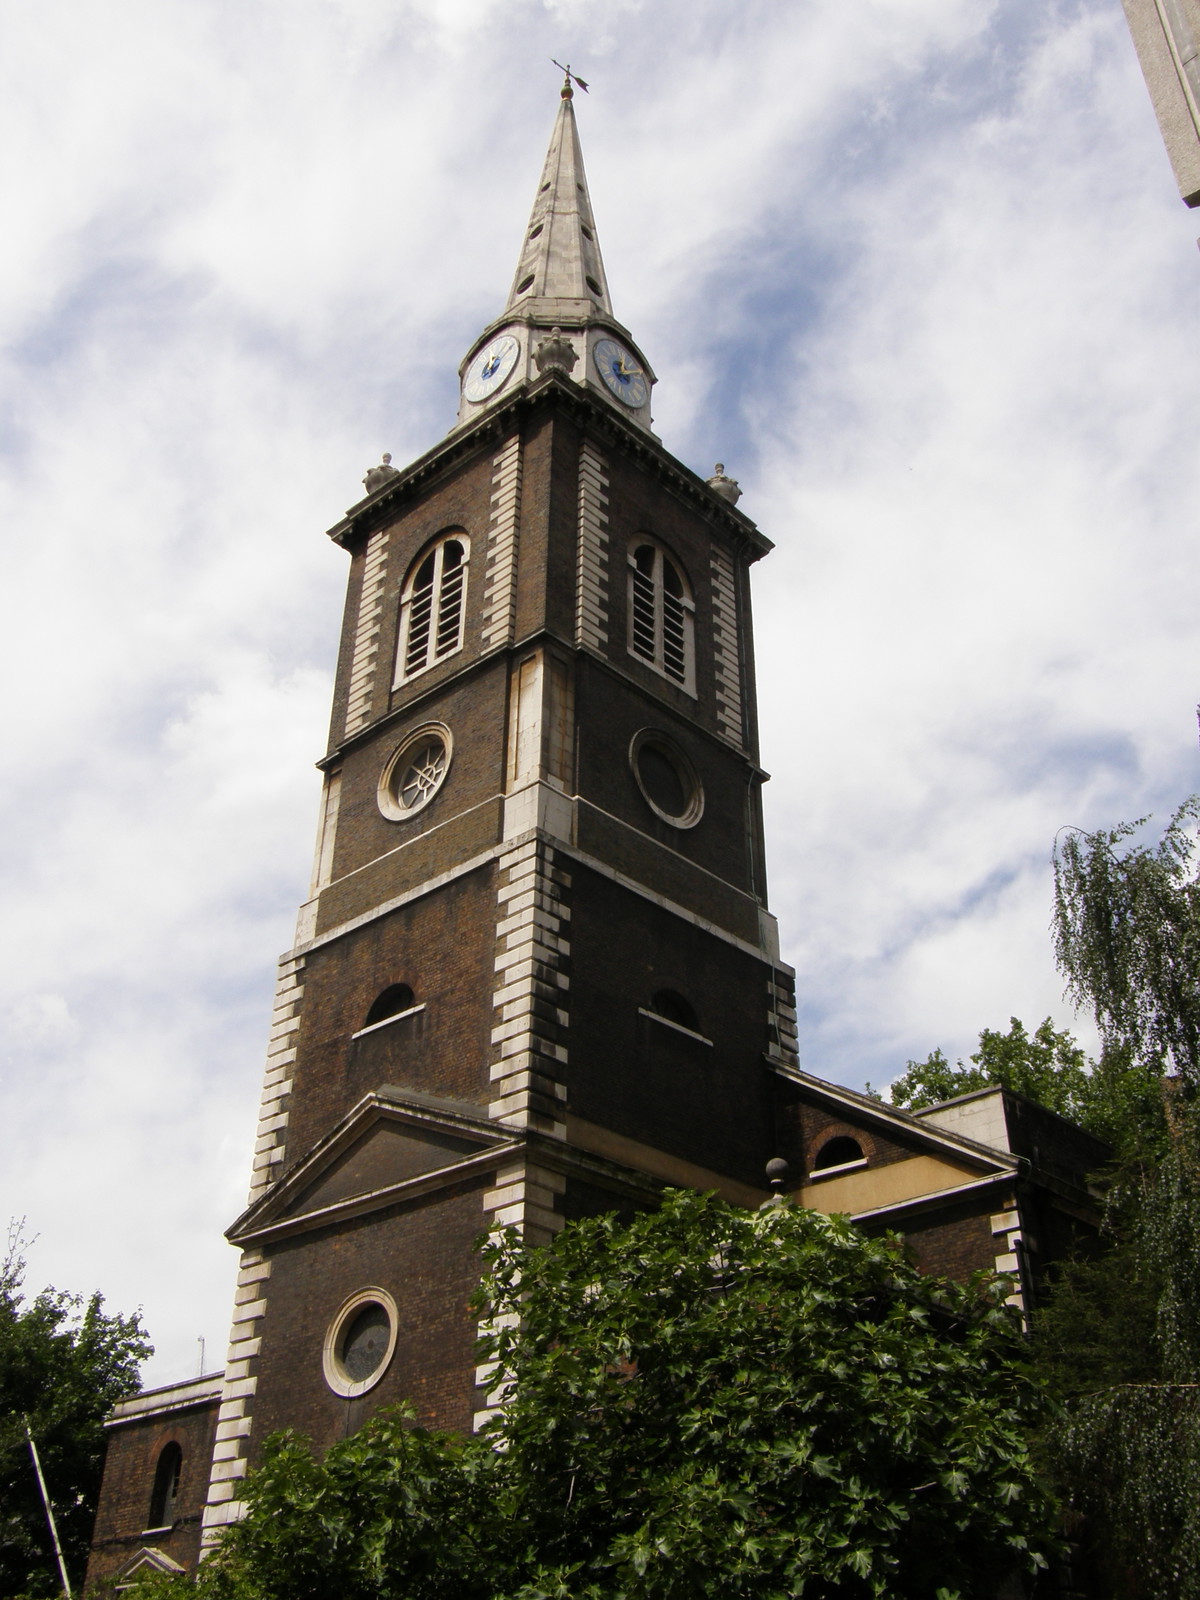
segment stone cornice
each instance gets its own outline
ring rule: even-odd
[[[599,671],[644,693],[647,686],[615,660],[588,646],[564,637],[551,627],[539,627],[511,642],[495,646],[466,661],[461,667],[433,679],[401,704],[394,706],[333,745],[314,765],[324,772],[337,765],[356,749],[372,742],[382,730],[411,722],[427,703],[436,703],[446,690],[453,689],[494,666],[499,658],[511,659],[522,652],[549,647],[565,655],[584,658]],[[711,746],[740,759],[757,782],[766,783],[771,775],[758,763],[753,754],[699,720],[688,706],[665,697],[656,686],[655,704],[661,706],[668,715],[686,722],[690,731]]]
[[[511,396],[469,424],[454,429],[441,442],[356,505],[327,532],[330,539],[349,550],[374,529],[389,522],[406,505],[469,458],[497,444],[545,411],[560,411],[590,433],[651,469],[669,488],[727,534],[749,564],[771,551],[773,543],[744,515],[642,429],[627,421],[585,388],[553,370],[530,385],[520,385]]]

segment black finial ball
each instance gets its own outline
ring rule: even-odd
[[[776,1193],[780,1193],[785,1186],[790,1175],[790,1165],[785,1159],[777,1157],[767,1161],[765,1170],[771,1189]]]

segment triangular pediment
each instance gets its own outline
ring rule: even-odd
[[[831,1134],[860,1129],[893,1146],[892,1160],[901,1155],[935,1160],[964,1173],[984,1174],[1014,1170],[1019,1164],[1011,1152],[998,1143],[987,1143],[922,1116],[794,1068],[784,1068],[775,1063],[774,1070],[781,1083],[788,1084],[798,1098],[821,1112]]]
[[[153,1547],[143,1547],[118,1570],[116,1587],[119,1592],[132,1586],[134,1581],[145,1577],[152,1572],[177,1575],[185,1573],[185,1568],[162,1551]]]
[[[420,1130],[385,1116],[366,1130],[361,1139],[296,1195],[287,1208],[288,1215],[296,1215],[375,1191],[446,1166],[483,1148],[477,1139],[472,1140],[435,1130]]]
[[[401,1088],[385,1088],[366,1097],[333,1131],[287,1171],[266,1194],[237,1219],[227,1236],[236,1243],[301,1231],[393,1203],[442,1180],[453,1181],[515,1146],[511,1132],[489,1121],[485,1108],[438,1099]]]

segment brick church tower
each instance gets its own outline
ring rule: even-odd
[[[792,986],[766,909],[747,568],[771,546],[733,503],[730,479],[701,480],[665,451],[650,427],[651,369],[611,308],[567,81],[507,307],[464,358],[459,420],[445,440],[404,471],[373,469],[366,497],[329,533],[351,559],[313,887],[280,972],[249,1205],[228,1235],[244,1252],[204,1523],[207,1537],[239,1513],[238,1484],[264,1436],[294,1426],[325,1446],[381,1406],[411,1397],[425,1424],[467,1429],[487,1397],[476,1385],[469,1300],[480,1273],[472,1242],[492,1224],[515,1224],[544,1241],[570,1217],[646,1203],[665,1181],[760,1199],[772,1117],[764,1058],[792,1059]]]
[[[1096,1221],[1086,1176],[1104,1157],[1094,1140],[1018,1096],[990,1089],[911,1114],[803,1072],[796,1061],[794,991],[766,905],[748,574],[771,545],[736,507],[737,487],[720,469],[705,482],[668,453],[650,428],[651,369],[611,308],[567,82],[506,308],[463,359],[459,419],[444,441],[405,470],[372,468],[365,497],[329,533],[351,560],[312,890],[280,968],[248,1207],[228,1232],[242,1253],[226,1370],[131,1397],[114,1408],[88,1580],[186,1569],[242,1510],[240,1483],[271,1432],[295,1427],[324,1449],[382,1406],[411,1399],[425,1425],[468,1430],[489,1402],[474,1365],[476,1238],[505,1223],[544,1243],[570,1218],[653,1205],[666,1184],[706,1189],[751,1206],[767,1198],[766,1163],[775,1157],[797,1202],[902,1233],[922,1266],[959,1275],[990,1266],[1013,1274],[1013,1301],[1031,1304],[1042,1269]]]

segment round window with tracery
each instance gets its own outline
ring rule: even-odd
[[[452,754],[452,738],[445,725],[430,723],[412,732],[393,754],[385,767],[379,783],[378,800],[381,811],[391,820],[404,820],[422,809],[439,790],[448,773]]]

